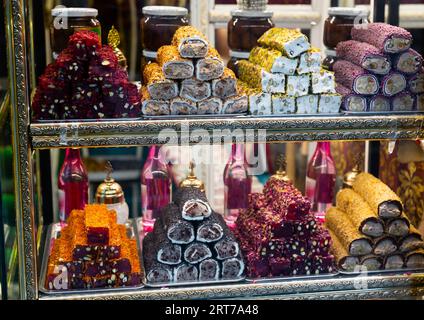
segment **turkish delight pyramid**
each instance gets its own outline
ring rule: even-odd
[[[139,260],[138,247],[135,239],[130,239],[127,235],[126,225],[117,224],[116,211],[107,209],[106,205],[99,205],[87,205],[84,210],[73,210],[68,218],[67,223],[62,229],[58,238],[54,240],[48,264],[46,287],[50,290],[84,289],[101,288],[112,288],[128,286],[135,286],[141,284],[142,273]]]
[[[153,232],[147,234],[143,241],[143,256],[147,282],[151,284],[167,284],[174,283],[215,281],[222,280],[238,280],[244,273],[244,263],[239,244],[227,226],[222,216],[212,210],[204,192],[198,188],[190,187],[181,187],[176,194],[174,201],[162,210],[160,218],[156,220]]]
[[[128,80],[128,73],[119,64],[117,56],[111,47],[101,45],[98,34],[88,31],[78,31],[70,37],[67,48],[62,52],[54,62],[48,65],[44,73],[39,79],[38,86],[32,102],[32,115],[35,120],[93,119],[140,117],[140,97],[137,86]]]
[[[241,244],[242,251],[247,261],[247,275],[252,278],[325,274],[333,272],[335,268],[334,258],[329,252],[331,244],[331,238],[328,232],[310,211],[311,204],[292,183],[282,175],[278,174],[270,178],[265,185],[262,193],[254,193],[249,196],[249,205],[247,209],[242,211],[236,223],[236,229],[235,233]]]

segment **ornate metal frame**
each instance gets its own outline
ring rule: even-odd
[[[30,98],[29,92],[30,84],[27,53],[26,30],[29,14],[26,0],[5,0],[10,88],[13,137],[16,207],[21,295],[22,299],[52,298],[38,293],[36,232],[34,224],[33,176],[32,149],[75,147],[110,147],[144,145],[163,143],[158,139],[157,134],[163,129],[171,129],[185,133],[191,132],[195,129],[202,129],[204,137],[210,137],[212,130],[256,129],[254,134],[258,141],[276,142],[293,141],[333,140],[411,139],[424,138],[424,115],[396,116],[356,116],[267,118],[245,117],[235,118],[184,120],[148,120],[30,124],[29,110]],[[371,298],[376,297],[423,294],[424,288],[424,274],[413,275],[373,276],[367,277],[369,290],[357,291],[353,285],[354,277],[340,277],[324,280],[315,279],[262,283],[242,283],[233,285],[155,290],[146,289],[132,292],[111,293],[98,295],[91,294],[54,296],[55,298],[78,299],[144,299],[177,298],[181,299],[196,298],[276,297],[289,298]],[[199,141],[198,133],[188,138],[187,142],[194,143]],[[259,130],[267,130],[264,135],[260,135]]]

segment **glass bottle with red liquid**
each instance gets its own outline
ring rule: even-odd
[[[336,170],[333,158],[332,158],[330,146],[330,142],[318,142],[317,146],[312,158],[308,164],[306,182],[306,196],[311,201],[312,209],[312,213],[313,211],[319,220],[324,221],[326,210],[332,205],[334,194],[336,179]]]
[[[89,186],[88,175],[84,164],[81,158],[80,151],[79,149],[66,149],[66,152],[64,161],[60,171],[58,184],[59,194],[59,199],[60,221],[65,223],[72,210],[83,210],[86,204],[88,204]]]
[[[143,223],[144,231],[149,232],[153,230],[153,226],[157,217],[159,216],[161,209],[170,203],[172,194],[171,184],[171,170],[159,146],[151,146],[147,159],[142,171],[141,178],[141,195],[142,203]]]
[[[224,216],[227,224],[231,227],[238,218],[240,210],[244,209],[248,207],[248,196],[251,192],[252,184],[252,179],[248,172],[248,166],[245,154],[245,144],[233,144],[230,158],[225,168],[224,175],[225,196],[224,197],[225,205],[224,209],[225,211]]]

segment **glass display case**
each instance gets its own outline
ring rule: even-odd
[[[413,35],[388,24],[379,31],[388,33],[386,38],[375,40],[362,29],[357,31],[355,52],[363,52],[362,60],[345,52],[340,60],[343,45],[331,44],[339,50],[331,71],[322,70],[324,27],[331,1],[270,1],[265,13],[243,7],[245,17],[274,17],[258,40],[254,39],[252,51],[238,61],[236,74],[227,68],[228,48],[222,29],[230,20],[236,1],[217,1],[212,13],[208,9],[211,1],[131,1],[115,2],[84,1],[83,6],[97,9],[95,24],[102,31],[77,30],[71,34],[65,50],[53,57],[48,32],[58,18],[66,22],[66,16],[51,15],[52,7],[29,0],[4,1],[10,86],[0,109],[1,124],[10,118],[11,127],[1,125],[0,184],[2,190],[1,216],[5,224],[0,274],[9,298],[18,291],[21,299],[294,299],[347,299],[406,298],[424,295],[424,205],[424,112],[422,67],[423,39],[413,42],[414,50],[408,51]],[[155,28],[143,14],[143,5],[182,5],[185,9],[150,9],[150,14],[160,14],[160,21],[184,21],[165,47],[142,48],[140,24]],[[382,75],[388,67],[378,64],[390,55],[383,50],[398,50],[396,70]],[[370,20],[381,21],[381,1],[376,0]],[[284,25],[282,7],[290,2],[292,20]],[[399,24],[392,5],[389,23]],[[139,66],[145,51],[150,51],[149,62]],[[14,172],[14,192],[8,175]],[[291,30],[298,19],[302,29]],[[367,55],[370,46],[376,50],[371,58]],[[116,9],[116,20],[106,15]],[[201,19],[206,11],[212,21]],[[343,62],[353,66],[351,75]],[[129,15],[130,26],[121,17]],[[358,17],[369,17],[361,9]],[[380,82],[386,91],[380,95]],[[396,79],[406,81],[402,87]]]

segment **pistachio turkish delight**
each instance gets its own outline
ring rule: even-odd
[[[142,96],[142,111],[143,115],[150,116],[170,115],[170,105],[168,101],[162,100],[157,100],[151,99],[150,95],[146,87],[141,88]]]
[[[311,49],[301,55],[299,60],[299,64],[297,70],[298,74],[319,73],[321,69],[321,56],[320,51],[316,48],[311,48]]]
[[[246,113],[248,110],[249,106],[248,101],[248,97],[244,95],[238,95],[236,96],[230,97],[226,99],[223,103],[222,113],[225,114],[235,114]]]
[[[294,75],[298,64],[298,59],[291,59],[282,55],[280,51],[274,49],[258,47],[255,47],[250,53],[249,57],[249,61],[255,64],[263,67],[267,72],[276,73],[281,73],[287,75]]]
[[[272,97],[272,103],[273,113],[277,115],[282,114],[292,114],[296,113],[296,98],[293,96],[291,96],[283,94],[273,94]]]
[[[271,102],[272,95],[269,93],[264,93],[258,90],[255,90],[249,94],[249,109],[251,114],[254,115],[268,115],[272,114],[272,100]]]
[[[186,99],[179,97],[176,98],[171,100],[170,105],[170,114],[173,115],[192,115],[197,114],[197,106],[196,102]]]
[[[178,96],[178,84],[171,80],[166,79],[162,69],[157,63],[149,63],[145,68],[143,73],[144,81],[146,85],[149,92],[151,98],[155,100],[167,100],[172,99]]]
[[[303,34],[295,29],[277,28],[272,28],[266,32],[259,38],[258,43],[262,46],[277,49],[290,58],[294,58],[298,56],[302,53],[310,49],[310,44],[307,37]]]
[[[170,45],[162,46],[158,51],[157,60],[158,64],[162,67],[164,75],[168,79],[186,79],[190,78],[194,76],[194,66],[192,61],[188,59],[182,58],[179,53],[177,47]]]
[[[208,54],[203,58],[198,60],[196,64],[196,78],[201,81],[208,81],[220,78],[224,73],[225,68],[224,63],[222,59],[219,54],[215,48],[209,48]]]
[[[204,34],[197,29],[191,26],[185,26],[178,28],[173,37],[172,41],[172,45],[177,46],[178,50],[182,57],[187,58],[202,58],[206,56],[208,52],[209,45]]]
[[[324,70],[320,70],[320,71],[314,73],[313,72],[311,76],[312,82],[312,93],[315,94],[336,93],[335,86],[336,88],[334,73],[329,71]]]
[[[213,96],[223,99],[233,96],[237,94],[237,79],[234,73],[231,69],[225,68],[224,71],[223,75],[218,79],[213,80],[211,85],[212,87],[212,92]]]
[[[219,114],[222,112],[223,104],[222,100],[220,98],[216,97],[211,97],[207,99],[199,102],[198,101],[197,109],[199,115],[212,114]]]
[[[342,96],[336,93],[332,94],[321,94],[319,98],[318,113],[339,113],[342,102]]]
[[[203,101],[211,96],[211,85],[207,82],[201,81],[194,78],[189,79],[184,79],[181,83],[180,97],[194,102],[198,102]]]
[[[241,80],[247,83],[250,87],[259,89],[264,92],[271,93],[285,93],[285,74],[273,74],[268,72],[259,66],[252,63],[246,60],[241,60],[238,64],[239,72],[239,76]],[[308,83],[308,89],[309,87],[309,81]]]
[[[318,109],[319,97],[318,95],[304,95],[306,96],[301,96],[296,98],[297,112],[299,114],[314,114],[318,113]]]

